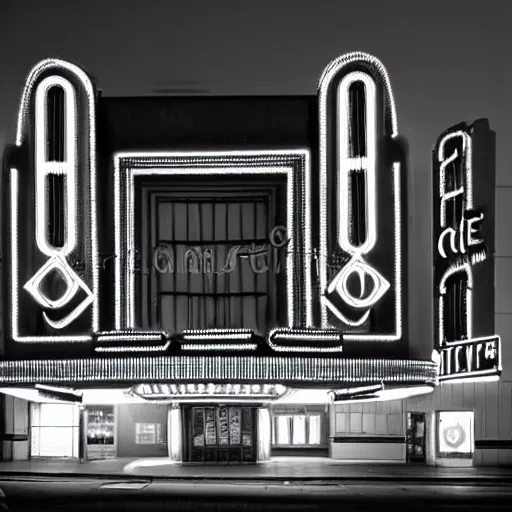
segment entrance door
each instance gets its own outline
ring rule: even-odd
[[[426,457],[425,452],[426,417],[425,413],[407,413],[407,462],[425,462]]]
[[[188,436],[187,451],[184,460],[197,463],[231,463],[254,462],[256,457],[255,440],[255,409],[248,407],[237,407],[217,406],[209,407],[193,406],[185,409],[184,413]]]

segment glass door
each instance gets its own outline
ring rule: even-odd
[[[107,459],[116,457],[115,421],[114,406],[90,406],[87,409],[85,430],[86,428],[86,458],[90,460],[99,459]]]
[[[426,423],[426,417],[425,413],[407,413],[407,462],[425,462],[426,457],[425,453]]]
[[[197,407],[193,406],[185,413],[189,427],[189,455],[187,459],[191,462],[217,463],[227,463],[254,462],[255,458],[254,442],[255,438],[254,417],[254,409],[247,407],[228,407],[224,406],[214,407]]]

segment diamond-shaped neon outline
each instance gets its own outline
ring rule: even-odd
[[[76,293],[80,285],[76,278],[79,276],[73,276],[74,273],[65,260],[59,256],[55,255],[47,261],[33,277],[26,283],[24,287],[41,306],[53,309],[58,309],[62,307],[70,301]],[[43,280],[54,270],[58,271],[63,278],[67,288],[61,298],[54,300],[51,299],[41,292],[40,287]]]
[[[61,308],[70,302],[80,288],[86,293],[87,297],[72,312],[62,319],[57,321],[53,321],[43,312],[43,316],[46,322],[52,327],[56,329],[62,329],[70,324],[94,301],[94,297],[88,286],[79,277],[71,268],[64,258],[59,255],[55,255],[47,261],[33,277],[26,283],[24,287],[41,306],[55,310]],[[41,292],[40,287],[43,280],[49,273],[55,270],[59,272],[63,278],[66,284],[66,290],[60,298],[55,300],[51,299]]]

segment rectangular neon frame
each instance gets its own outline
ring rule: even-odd
[[[128,247],[134,247],[134,207],[134,196],[135,178],[143,176],[209,176],[213,175],[226,176],[269,176],[282,175],[286,177],[287,199],[287,233],[290,240],[288,247],[286,284],[288,300],[287,311],[288,326],[293,327],[297,299],[293,285],[293,273],[295,266],[294,250],[295,244],[293,237],[297,214],[296,210],[302,210],[302,224],[304,236],[305,316],[304,321],[308,327],[313,325],[313,318],[311,262],[312,250],[311,246],[310,217],[311,196],[310,177],[310,152],[306,149],[286,150],[201,152],[119,152],[114,157],[115,263],[115,330],[135,328],[134,292],[135,286],[135,277],[131,270],[134,266],[134,254]],[[301,180],[304,199],[294,197],[294,186],[297,179]],[[122,164],[125,160],[136,161],[126,168]],[[297,163],[304,172],[298,176]],[[126,203],[124,209],[121,204],[124,196]]]

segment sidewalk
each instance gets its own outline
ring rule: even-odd
[[[27,461],[0,462],[0,478],[22,476],[37,477],[52,476],[67,477],[132,478],[190,480],[223,480],[230,479],[238,481],[291,481],[328,482],[336,481],[355,482],[387,481],[414,482],[463,483],[512,484],[512,468],[481,467],[453,468],[405,464],[350,463],[323,458],[275,457],[270,462],[253,465],[209,465],[184,465],[172,463],[168,458],[148,459],[133,459],[121,458],[112,460],[79,462],[75,461],[43,459]]]

